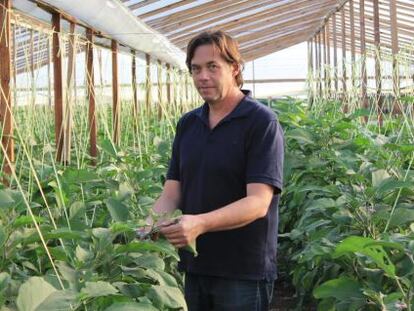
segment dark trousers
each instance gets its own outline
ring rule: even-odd
[[[189,311],[268,311],[272,296],[274,282],[262,281],[242,280],[228,279],[219,277],[203,276],[187,273],[185,276],[185,297]]]

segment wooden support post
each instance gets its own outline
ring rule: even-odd
[[[338,70],[337,65],[338,67],[337,56],[337,28],[336,13],[334,13],[332,17],[332,22],[333,46],[333,59],[334,65],[333,63],[334,71],[334,78],[335,94],[337,97],[338,91]]]
[[[30,71],[30,75],[31,95],[31,105],[35,105],[36,103],[36,88],[35,75],[34,70],[35,72],[34,63],[34,33],[33,29],[29,29],[30,35],[30,41],[29,54],[30,63],[29,61]]]
[[[151,94],[152,90],[151,71],[151,58],[149,54],[146,54],[146,103],[147,113],[149,114],[151,110]]]
[[[321,61],[322,63],[321,52],[321,33],[319,32],[317,36],[318,50],[318,61],[317,59],[318,65],[318,92],[319,98],[322,98],[323,94],[322,93],[322,66]]]
[[[173,104],[171,102],[172,97],[171,96],[171,86],[172,88],[171,81],[171,68],[170,64],[167,63],[166,66],[166,70],[167,70],[166,74],[167,74],[166,78],[167,90],[167,99],[168,105],[169,105]]]
[[[67,69],[67,87],[65,108],[63,116],[64,124],[64,128],[63,133],[64,137],[62,155],[62,162],[69,164],[70,160],[71,140],[72,116],[71,106],[73,101],[74,78],[75,58],[76,54],[75,33],[75,23],[70,21],[69,44],[68,66]]]
[[[0,24],[3,28],[0,38],[0,60],[1,64],[0,69],[1,89],[0,102],[0,120],[2,124],[3,131],[2,132],[2,145],[6,154],[4,157],[3,170],[4,175],[3,182],[5,185],[9,185],[9,180],[5,177],[11,175],[12,171],[12,167],[14,160],[14,148],[13,133],[12,110],[10,85],[11,79],[11,61],[10,20],[11,0],[0,0],[1,7],[0,10]],[[7,162],[6,155],[9,160]]]
[[[355,1],[351,0],[349,2],[349,10],[350,14],[349,18],[350,22],[350,34],[351,42],[350,40],[351,48],[351,79],[352,91],[353,93],[355,86],[356,88],[356,74],[355,65],[356,67],[355,58],[356,51],[355,46],[355,24],[354,11],[355,13],[354,6],[354,2]]]
[[[53,38],[53,46],[52,53],[53,51],[54,86],[54,100],[55,122],[55,137],[57,153],[56,157],[58,161],[62,162],[63,160],[62,153],[64,141],[63,112],[63,94],[62,71],[62,48],[60,43],[61,21],[61,17],[60,13],[52,13]]]
[[[344,8],[342,8],[341,15],[341,27],[342,47],[342,100],[345,101],[347,100],[347,79],[346,60],[346,42],[345,38],[346,34],[345,29],[345,12]],[[347,113],[348,111],[348,104],[346,101],[344,104],[344,112]]]
[[[112,62],[112,92],[113,98],[112,113],[112,117],[113,127],[112,125],[113,133],[113,141],[115,145],[119,145],[120,141],[120,117],[121,113],[119,97],[119,91],[118,68],[118,45],[115,40],[111,40]]]
[[[382,99],[381,93],[382,91],[382,84],[381,61],[381,57],[380,36],[380,32],[379,9],[379,0],[373,0],[374,27],[374,33],[375,55],[375,70],[376,92],[376,102],[378,121],[379,125],[381,126],[383,122]]]
[[[396,0],[390,0],[390,14],[391,32],[392,50],[393,64],[392,62],[393,75],[392,73],[393,79],[393,93],[394,97],[393,108],[393,114],[401,114],[402,109],[399,98],[400,96],[400,84],[399,69],[398,58],[397,56],[399,52],[398,32],[397,19],[397,7]]]
[[[137,88],[136,68],[136,54],[134,50],[131,50],[132,58],[132,65],[131,69],[132,81],[133,101],[133,109],[134,125],[137,121],[138,123],[138,113],[139,109],[138,105]]]
[[[17,49],[16,30],[16,25],[13,25],[12,28],[12,32],[13,52],[13,65],[11,71],[12,69],[13,77],[13,82],[14,86],[13,88],[14,94],[13,99],[14,105],[17,105]],[[49,101],[51,100],[49,95]]]
[[[313,105],[313,82],[314,84],[313,75],[313,45],[312,47],[313,41],[312,43],[313,37],[312,39],[308,41],[308,46],[307,44],[308,50],[308,72],[309,90],[308,94],[309,102],[309,106],[312,107]]]
[[[163,92],[162,73],[162,63],[159,59],[157,62],[157,75],[158,93],[158,119],[161,120],[163,115],[162,106],[163,96]]]
[[[47,45],[48,61],[47,65],[48,81],[48,94],[49,106],[51,109],[52,105],[52,84],[51,65],[52,61],[53,61],[51,44],[53,43],[51,41],[48,37],[47,41]],[[16,69],[17,71],[17,66]]]
[[[324,98],[328,97],[327,96],[327,50],[326,45],[327,47],[326,41],[326,37],[325,24],[321,31],[321,36],[323,48],[323,54],[322,52],[323,58],[323,80],[323,84]]]
[[[360,44],[361,48],[361,93],[362,107],[366,109],[369,109],[369,104],[367,94],[367,81],[366,58],[366,53],[365,30],[365,0],[359,0],[360,4],[360,17],[359,15],[360,21],[360,36],[361,40]],[[367,122],[369,118],[365,117],[365,121]]]
[[[86,50],[86,57],[87,91],[89,103],[88,120],[89,129],[90,133],[90,154],[93,159],[91,164],[96,165],[97,147],[96,143],[97,137],[96,114],[95,109],[95,94],[94,71],[93,43],[93,31],[88,28],[86,32],[87,43]]]
[[[327,60],[326,58],[327,67],[326,71],[327,75],[327,97],[330,98],[331,98],[331,92],[332,94],[331,85],[331,57],[330,39],[329,20],[328,20],[325,26],[326,46],[327,53],[326,54]]]
[[[319,88],[319,48],[318,39],[318,35],[315,35],[314,37],[315,49],[315,92],[316,96],[320,97]]]

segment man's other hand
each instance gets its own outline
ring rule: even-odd
[[[191,244],[195,241],[197,237],[205,232],[205,227],[204,220],[198,215],[184,215],[179,218],[179,223],[163,226],[160,231],[167,239],[169,242],[177,248],[181,248]]]

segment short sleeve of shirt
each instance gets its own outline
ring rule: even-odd
[[[182,119],[180,119],[176,127],[176,133],[173,141],[171,158],[170,161],[169,166],[166,177],[167,177],[167,180],[175,180],[180,181],[179,162],[179,145]]]
[[[253,131],[247,152],[246,183],[263,183],[268,184],[274,187],[274,192],[277,193],[282,190],[283,180],[284,143],[283,132],[281,127],[277,119],[265,122],[264,123],[256,126]]]

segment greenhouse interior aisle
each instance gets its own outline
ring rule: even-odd
[[[302,45],[307,64],[307,78],[292,78],[246,79],[244,84],[278,94],[293,85],[306,85],[306,93],[301,96],[262,96],[255,92],[256,99],[276,113],[283,130],[285,142],[284,183],[280,198],[277,254],[278,278],[275,282],[271,310],[412,310],[414,305],[414,74],[414,2],[410,0],[225,0],[104,0],[0,0],[0,81],[1,161],[0,208],[0,311],[97,310],[188,310],[184,294],[184,276],[177,268],[178,250],[162,237],[140,236],[136,229],[146,227],[148,217],[159,220],[152,209],[165,184],[177,123],[181,116],[204,104],[185,62],[188,43],[195,35],[208,30],[223,30],[236,40],[247,67],[260,74],[260,60],[277,52]],[[177,211],[169,216],[173,221],[182,215]],[[187,249],[197,256],[197,245]]]

